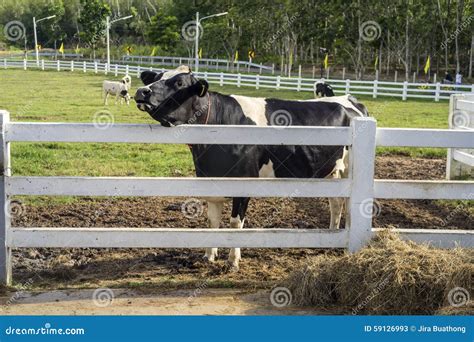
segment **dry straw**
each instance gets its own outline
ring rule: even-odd
[[[345,254],[341,256],[325,255],[315,257],[304,268],[292,273],[286,285],[292,292],[295,305],[314,306],[321,308],[332,308],[337,307],[353,314],[462,314],[473,313],[472,302],[457,308],[450,306],[448,299],[448,292],[455,287],[462,287],[472,294],[474,263],[474,251],[459,248],[448,250],[436,249],[428,246],[401,240],[397,234],[388,229],[377,234],[367,247],[354,254]]]

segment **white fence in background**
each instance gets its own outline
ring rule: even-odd
[[[460,129],[474,132],[474,93],[470,94],[452,95],[450,101],[449,120],[449,128],[454,129]],[[467,177],[474,178],[474,149],[456,149],[452,148],[448,150],[446,170],[446,175],[447,179],[451,179],[459,177]]]
[[[246,61],[231,61],[223,59],[217,59],[199,58],[199,67],[209,69],[230,71],[231,70],[253,72],[257,72],[261,74],[263,72],[274,73],[274,67],[265,66],[261,63],[259,64]],[[122,63],[127,63],[148,64],[152,65],[156,64],[160,65],[176,67],[180,65],[188,65],[195,66],[195,59],[192,57],[178,57],[156,56],[155,56],[122,55]]]
[[[438,83],[434,84],[399,82],[365,81],[327,79],[326,82],[330,83],[337,95],[349,94],[360,95],[368,95],[374,98],[381,96],[400,97],[403,101],[412,98],[431,99],[435,101],[449,99],[449,95],[474,92],[474,85],[449,85]],[[316,79],[308,78],[269,76],[250,74],[215,72],[198,72],[197,76],[206,79],[208,82],[222,86],[227,85],[251,87],[258,89],[263,88],[302,91],[309,91],[313,92]],[[70,71],[78,71],[111,74],[116,76],[124,74],[133,74],[138,77],[143,70],[165,71],[164,68],[143,67],[134,65],[112,64],[108,69],[106,63],[82,61],[48,60],[41,60],[38,66],[34,60],[13,60],[3,59],[2,68],[21,68],[25,69],[34,68]]]
[[[471,199],[474,193],[474,183],[463,181],[374,180],[374,162],[376,145],[387,146],[474,148],[474,132],[463,130],[410,129],[377,129],[374,118],[355,118],[349,127],[271,127],[194,125],[166,128],[159,125],[135,124],[115,124],[105,129],[90,123],[47,123],[11,122],[7,111],[0,111],[1,129],[0,154],[3,173],[0,185],[0,205],[7,210],[0,210],[0,240],[5,242],[0,249],[0,279],[8,284],[11,280],[11,249],[32,247],[149,248],[257,247],[276,248],[346,248],[355,252],[368,241],[373,233],[372,224],[372,204],[374,198],[395,199]],[[314,179],[202,178],[104,177],[62,177],[12,176],[10,166],[10,146],[11,142],[44,142],[159,143],[276,145],[344,145],[350,148],[349,179]],[[9,204],[12,196],[48,195],[53,196],[181,196],[204,197],[214,196],[245,197],[293,197],[296,193],[298,197],[344,197],[347,202],[346,227],[342,229],[222,229],[150,228],[144,229],[122,228],[38,228],[10,227]],[[436,246],[449,248],[455,246],[474,247],[474,232],[466,230],[398,229],[403,237],[419,242],[429,242]]]

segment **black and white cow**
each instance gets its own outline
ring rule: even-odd
[[[314,92],[315,98],[324,97],[331,97],[335,96],[332,86],[324,82],[326,81],[323,80],[319,80],[321,81],[317,81],[314,85]]]
[[[350,96],[333,97],[304,101],[256,98],[210,92],[206,81],[196,79],[188,66],[181,66],[175,70],[162,73],[145,71],[140,75],[145,86],[138,89],[135,96],[135,100],[139,109],[147,112],[164,126],[168,127],[184,124],[242,125],[256,125],[261,126],[278,125],[282,118],[277,118],[275,114],[283,115],[283,121],[290,125],[307,126],[349,126],[353,117],[366,115],[366,108]],[[282,146],[242,145],[192,145],[191,149],[197,177],[284,177],[307,178],[340,178],[347,174],[347,154],[344,146]],[[239,229],[243,228],[249,198],[233,198],[230,227]],[[208,202],[208,220],[211,228],[219,228],[224,199],[210,198]],[[343,198],[331,198],[330,203],[331,215],[330,228],[339,228],[343,203]],[[241,256],[240,248],[233,248],[230,253],[228,262],[232,268],[238,269]],[[213,262],[217,255],[217,248],[207,248],[204,258]]]

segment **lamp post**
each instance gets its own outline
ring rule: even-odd
[[[38,67],[39,65],[39,52],[37,38],[37,32],[36,28],[38,23],[42,21],[51,19],[56,17],[56,15],[52,15],[52,16],[45,17],[41,19],[37,20],[35,19],[37,18],[33,17],[33,23],[34,35],[35,47],[36,63]]]
[[[110,29],[112,24],[119,21],[128,19],[133,17],[133,15],[130,15],[128,16],[112,20],[111,22],[110,20],[110,16],[107,16],[106,19],[106,32],[107,50],[107,69],[110,70]]]
[[[224,12],[211,15],[203,17],[204,18],[199,19],[199,12],[196,12],[196,24],[195,45],[195,71],[198,72],[199,70],[199,32],[200,22],[206,19],[213,18],[211,17],[216,17],[226,15],[228,14],[228,12]]]

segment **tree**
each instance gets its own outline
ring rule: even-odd
[[[146,32],[147,36],[153,44],[157,45],[164,51],[169,51],[173,49],[176,45],[180,39],[180,35],[178,29],[178,19],[174,16],[165,14],[163,10],[159,9],[155,15],[151,17],[151,22],[148,26]]]
[[[109,6],[100,0],[81,0],[82,7],[78,22],[82,27],[80,34],[83,40],[92,47],[94,60],[96,56],[96,46],[100,39],[104,36],[104,32],[106,28],[106,18],[111,12]]]

